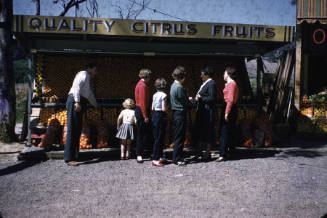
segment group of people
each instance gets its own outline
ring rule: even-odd
[[[136,157],[137,163],[143,163],[143,155],[144,147],[149,141],[149,133],[151,132],[154,139],[153,145],[152,162],[152,166],[161,167],[165,165],[168,161],[163,157],[164,141],[166,132],[167,120],[167,110],[169,106],[173,112],[174,136],[174,144],[172,162],[180,167],[186,164],[183,157],[183,151],[187,125],[187,112],[191,107],[196,107],[196,122],[193,134],[198,153],[196,157],[200,157],[207,161],[211,158],[210,147],[214,142],[214,131],[216,111],[217,95],[216,83],[212,78],[214,72],[211,67],[206,67],[201,70],[201,74],[202,84],[194,97],[189,97],[183,85],[187,75],[186,69],[182,66],[177,66],[171,75],[174,80],[170,87],[169,98],[167,92],[167,81],[163,78],[156,79],[154,84],[156,91],[152,98],[149,84],[152,72],[148,69],[141,69],[139,73],[140,79],[135,88],[135,101],[128,97],[123,103],[124,110],[122,110],[117,119],[117,132],[116,137],[121,140],[121,160],[130,159],[132,141],[136,139]],[[96,100],[90,86],[90,78],[97,74],[95,63],[90,63],[85,66],[85,71],[78,72],[74,79],[72,87],[69,93],[66,105],[67,109],[67,137],[65,149],[64,159],[67,164],[73,166],[77,166],[79,142],[79,138],[81,134],[82,115],[86,110],[87,98],[93,106],[98,107]],[[235,67],[226,67],[224,74],[225,86],[223,93],[225,103],[222,112],[220,139],[220,155],[216,162],[224,161],[232,150],[231,142],[233,129],[237,118],[237,111],[235,105],[239,96],[239,90],[235,78],[237,73]],[[203,147],[206,151],[202,153]],[[152,119],[150,116],[153,110]]]

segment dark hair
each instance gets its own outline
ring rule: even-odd
[[[186,74],[185,67],[181,66],[177,66],[173,72],[172,75],[173,79],[180,80],[185,78],[186,76]]]
[[[213,71],[212,67],[208,66],[204,67],[206,68],[201,69],[201,73],[203,73],[203,74],[208,76],[211,77],[213,76]]]
[[[95,67],[96,67],[96,63],[94,62],[90,62],[85,65],[85,69],[91,69]]]
[[[234,80],[237,78],[237,72],[235,67],[231,66],[227,66],[225,70],[230,78]]]
[[[162,89],[166,88],[167,83],[165,79],[163,78],[158,78],[157,80],[156,78],[155,84],[154,84],[156,89]]]

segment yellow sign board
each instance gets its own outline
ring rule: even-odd
[[[62,17],[36,16],[30,16],[14,15],[13,32],[32,33],[74,34],[89,34],[115,36],[130,36],[153,37],[191,38],[206,39],[239,40],[265,41],[284,42],[290,42],[294,41],[295,30],[295,26],[276,26],[254,25],[233,24],[215,23],[184,22],[166,21],[132,20],[111,19],[101,18],[84,18]]]

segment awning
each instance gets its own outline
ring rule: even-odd
[[[297,0],[297,24],[299,24],[305,21],[309,23],[314,23],[318,22],[322,24],[327,24],[327,0]]]

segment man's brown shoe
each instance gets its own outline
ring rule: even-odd
[[[67,162],[67,165],[72,166],[77,166],[80,164],[78,162],[74,161],[71,161]]]

